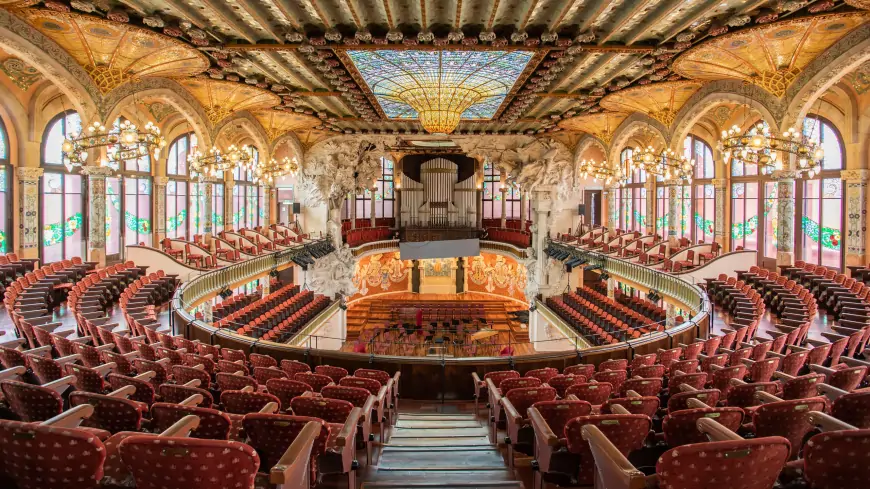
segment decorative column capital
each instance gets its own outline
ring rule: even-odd
[[[44,173],[44,168],[24,167],[19,167],[18,172],[19,180],[23,183],[27,183],[29,182],[34,183],[38,182],[39,177],[41,177]]]
[[[169,178],[165,176],[156,176],[158,177],[154,177],[154,185],[157,186],[165,186],[168,184]]]
[[[723,178],[717,178],[711,180],[711,183],[715,189],[725,189],[727,185],[727,180]]]
[[[84,175],[89,177],[89,179],[98,178],[104,179],[114,174],[115,172],[112,168],[108,167],[104,167],[95,165],[90,165],[88,166],[84,166],[80,168],[80,174]]]
[[[776,181],[795,180],[798,176],[798,172],[794,170],[785,169],[783,170],[777,170],[771,173],[771,178]]]
[[[669,179],[663,181],[663,185],[666,186],[672,187],[685,185],[687,183],[683,181],[685,180],[679,179]]]
[[[870,178],[870,170],[864,169],[854,169],[852,170],[845,170],[841,171],[841,178],[848,183],[866,183]]]

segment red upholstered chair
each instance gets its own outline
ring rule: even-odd
[[[292,378],[296,373],[305,372],[310,372],[311,370],[310,366],[302,362],[297,361],[293,360],[281,360],[280,367],[283,371],[287,373],[288,377]]]
[[[616,371],[611,371],[599,372],[594,375],[593,379],[600,383],[610,383],[614,391],[618,392],[622,383],[627,379],[627,372],[623,370],[618,370]]]
[[[572,385],[582,383],[586,383],[586,378],[582,376],[568,375],[563,375],[561,374],[551,378],[547,384],[556,389],[557,393],[560,398],[564,398],[567,396],[566,389]]]
[[[571,400],[558,400],[556,401],[546,401],[535,403],[529,410],[529,420],[535,436],[535,460],[538,465],[538,469],[535,473],[534,487],[542,487],[542,477],[550,472],[554,457],[567,442],[565,438],[565,427],[570,420],[582,416],[589,416],[592,411],[592,405],[585,401]]]
[[[96,394],[88,392],[71,392],[69,399],[71,407],[82,405],[89,405],[93,407],[93,413],[82,422],[82,426],[101,429],[114,434],[126,431],[140,431],[143,416],[148,410],[148,405],[126,398],[134,391],[134,387],[125,387],[116,392],[109,395]]]
[[[333,380],[329,376],[307,372],[301,372],[294,375],[294,380],[306,383],[311,386],[314,392],[319,393],[321,389],[327,385],[333,384]]]
[[[274,379],[287,378],[287,374],[282,370],[275,367],[255,367],[253,370],[253,374],[256,381],[260,384],[266,384],[270,379]]]
[[[260,367],[265,368],[278,366],[277,360],[270,356],[252,353],[250,355],[250,361],[253,367]]]
[[[481,396],[488,398],[489,394],[487,388],[486,380],[491,378],[496,386],[497,386],[499,382],[505,378],[516,377],[520,377],[519,372],[514,370],[509,370],[505,371],[496,371],[485,374],[482,381],[476,372],[471,373],[474,384],[475,413],[479,413],[479,403]]]
[[[151,408],[152,429],[159,431],[164,431],[185,417],[190,415],[199,417],[199,426],[188,435],[193,438],[220,440],[228,440],[231,428],[231,421],[228,415],[218,410],[191,405],[164,403],[155,403]]]
[[[528,409],[537,402],[552,401],[556,399],[556,390],[550,386],[543,386],[514,388],[506,392],[501,400],[505,413],[505,420],[507,435],[506,442],[508,446],[508,458],[509,468],[513,468],[513,456],[515,449],[531,455],[531,446],[524,444],[520,444],[520,429],[528,423]],[[511,381],[520,379],[507,379]]]
[[[711,249],[709,252],[699,253],[698,256],[699,260],[699,264],[703,264],[708,261],[709,261],[718,256],[720,249],[719,243],[715,241],[711,243]]]
[[[744,415],[743,410],[737,407],[713,407],[709,408],[696,408],[679,410],[670,413],[663,418],[662,425],[663,437],[670,448],[696,443],[704,443],[708,441],[707,435],[698,430],[697,420],[705,418],[713,419],[728,429],[736,432],[740,427]]]
[[[610,396],[613,389],[611,384],[603,382],[597,383],[585,383],[573,385],[567,388],[566,393],[569,396],[573,395],[580,400],[586,401],[595,406],[599,406],[605,402]]]
[[[627,396],[627,391],[631,390],[643,396],[657,396],[662,389],[663,379],[659,378],[643,378],[637,379],[631,378],[622,383],[620,392],[620,396],[625,397]]]
[[[341,379],[348,376],[348,372],[345,368],[340,367],[325,365],[319,365],[315,367],[314,371],[316,374],[325,375],[331,378],[334,383],[339,383]]]
[[[669,414],[677,411],[689,409],[688,402],[691,399],[696,399],[710,406],[716,406],[720,397],[720,391],[717,389],[705,389],[674,393],[669,396],[667,410]]]
[[[822,428],[822,433],[812,436],[804,448],[803,460],[788,464],[802,467],[803,476],[810,488],[829,489],[839,489],[863,487],[870,478],[870,452],[858,447],[866,447],[870,442],[870,429],[860,429],[819,412],[815,412],[810,415],[811,423]]]
[[[170,238],[164,238],[162,242],[162,246],[165,253],[169,254],[172,258],[180,258],[184,254],[184,250],[178,249],[172,249],[172,243]]]
[[[284,378],[269,379],[266,383],[266,388],[269,393],[276,396],[281,401],[281,406],[285,409],[289,406],[293,398],[301,396],[307,392],[313,392],[313,388],[306,383]]]
[[[808,415],[813,411],[825,411],[827,403],[824,397],[794,400],[780,400],[763,404],[752,412],[752,424],[748,427],[759,437],[779,436],[788,439],[791,445],[790,458],[795,458],[800,450],[803,439],[813,428]]]
[[[215,376],[215,381],[218,387],[222,391],[242,390],[246,387],[250,387],[255,391],[258,389],[259,385],[254,378],[244,375],[238,375],[234,373],[230,373],[218,372]]]
[[[0,389],[9,407],[22,421],[29,422],[45,421],[63,412],[63,400],[59,394],[74,382],[71,376],[58,381],[44,385],[34,385],[12,380],[5,380],[0,383]]]
[[[163,402],[172,403],[181,403],[192,396],[199,395],[204,399],[198,404],[202,407],[211,407],[214,402],[212,394],[207,390],[191,386],[172,384],[163,384],[158,389],[158,393]]]
[[[326,422],[320,419],[295,416],[253,413],[245,416],[243,424],[250,446],[254,448],[259,456],[263,467],[273,467],[278,465],[286,451],[306,430],[311,431],[307,426],[313,426],[315,440],[311,449],[311,455],[307,470],[299,475],[305,474],[312,483],[317,480],[318,466],[318,459],[326,453],[330,434],[330,429]]]
[[[615,450],[623,456],[627,457],[629,453],[640,448],[648,434],[652,424],[650,418],[644,415],[627,414],[615,415],[603,415],[583,416],[572,419],[566,424],[565,433],[567,448],[570,453],[577,455],[580,459],[577,477],[577,483],[581,485],[593,485],[595,470],[595,461],[589,444],[583,435],[584,427],[593,426],[603,432],[605,437],[615,445]]]

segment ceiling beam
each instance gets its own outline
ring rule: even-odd
[[[614,56],[613,54],[605,54],[587,69],[588,73],[586,72],[583,73],[583,80],[578,84],[573,87],[570,91],[575,91],[580,88],[582,84],[588,81],[600,70],[608,65]]]
[[[608,40],[641,11],[651,0],[642,0],[636,2],[634,6],[629,13],[620,15],[620,19],[616,23],[609,31],[606,35],[602,36],[598,43],[603,44]]]
[[[287,22],[290,23],[293,28],[297,30],[301,30],[301,24],[296,18],[290,11],[290,7],[287,0],[271,0],[271,2],[281,13]]]
[[[682,5],[685,0],[665,0],[650,14],[630,32],[624,44],[631,45],[643,35],[649,31],[651,27],[661,22],[664,18]]]
[[[217,5],[214,0],[201,0],[204,5],[210,10],[217,15],[234,30],[240,35],[238,36],[251,42],[256,42],[256,37],[252,30],[236,17],[235,15],[228,11],[224,5]]]
[[[610,4],[610,0],[593,0],[588,6],[588,8],[584,7],[582,14],[586,16],[586,19],[579,24],[579,31],[581,32],[588,31],[592,25]]]
[[[361,50],[365,51],[384,50],[439,51],[443,50],[452,51],[546,51],[561,51],[568,48],[552,46],[533,48],[522,46],[510,46],[499,47],[487,45],[466,46],[462,45],[450,45],[446,46],[424,45],[408,46],[400,44],[379,45],[375,44],[359,44],[345,49]],[[228,43],[221,48],[230,51],[289,51],[298,49],[302,44],[258,43]],[[611,44],[609,45],[598,45],[582,46],[583,51],[613,53],[634,53],[643,54],[653,51],[654,47],[641,45],[633,46]],[[312,46],[316,49],[342,49],[340,46],[326,44],[322,46]]]
[[[271,14],[263,10],[258,3],[253,2],[246,0],[236,0],[248,14],[252,16],[257,23],[275,40],[280,43],[284,43],[283,35],[272,26],[269,21]]]
[[[708,14],[720,3],[720,0],[708,0],[696,9],[696,11],[686,17],[683,21],[679,22],[662,36],[660,40],[662,43],[666,42]],[[765,1],[760,2],[754,2],[757,3],[768,3]]]

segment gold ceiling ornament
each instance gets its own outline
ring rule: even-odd
[[[760,86],[775,96],[782,97],[795,78],[819,55],[850,32],[870,20],[870,12],[856,12],[833,13],[801,18],[792,18],[779,22],[755,26],[729,34],[711,38],[684,52],[676,58],[672,66],[673,71],[684,77],[698,80],[739,79]]]
[[[295,132],[304,150],[307,151],[317,144],[327,139],[337,136],[339,134],[333,131],[314,129],[308,130],[297,130]]]
[[[599,163],[593,159],[591,160],[584,160],[579,163],[578,167],[581,177],[585,178],[592,177],[595,182],[601,180],[607,185],[614,183],[624,185],[627,179],[627,175],[623,171],[621,167],[613,168],[605,161]]]
[[[29,7],[35,5],[42,0],[0,0],[0,7],[8,10],[19,9]]]
[[[280,137],[287,133],[296,131],[300,129],[309,129],[323,124],[319,118],[310,115],[290,111],[268,110],[260,110],[253,114],[263,127],[270,141],[273,142]]]
[[[629,115],[621,112],[603,112],[592,114],[584,114],[559,121],[558,126],[566,130],[582,132],[590,134],[596,137],[603,142],[605,146],[609,146],[615,130]]]
[[[637,112],[644,113],[668,127],[672,124],[678,112],[691,97],[702,85],[700,81],[685,80],[669,82],[657,83],[633,87],[611,93],[601,99],[600,106],[607,110],[617,112]]]
[[[187,159],[191,176],[195,178],[200,182],[210,178],[214,178],[223,172],[233,171],[237,166],[250,171],[253,167],[253,160],[250,148],[244,144],[240,149],[232,144],[225,152],[213,146],[205,155],[197,149],[193,153],[189,154]]]
[[[191,46],[179,40],[129,24],[113,22],[106,19],[70,12],[58,12],[42,9],[23,9],[16,11],[16,15],[21,17],[36,29],[54,41],[70,54],[91,76],[102,93],[107,93],[125,82],[137,80],[146,77],[184,78],[196,75],[208,69],[209,63],[207,57]]]
[[[246,84],[205,78],[188,78],[178,82],[202,104],[209,122],[214,125],[233,114],[244,110],[253,111],[275,106],[280,103],[280,97],[266,90]]]
[[[161,134],[160,129],[149,121],[142,130],[128,120],[124,120],[109,128],[102,123],[98,121],[91,124],[79,134],[71,133],[69,138],[63,141],[61,148],[65,156],[64,163],[67,169],[71,172],[74,167],[86,165],[89,150],[106,147],[106,159],[99,162],[99,166],[119,170],[121,161],[134,160],[146,156],[151,156],[158,160],[162,148],[166,145],[165,139]]]
[[[261,183],[271,185],[280,177],[286,175],[290,175],[295,176],[299,169],[298,159],[294,156],[293,158],[285,157],[279,162],[273,158],[265,163],[262,162],[254,168],[254,183]]]
[[[855,8],[865,10],[870,10],[870,0],[844,0],[844,3]]]

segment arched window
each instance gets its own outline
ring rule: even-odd
[[[67,111],[56,116],[47,124],[42,141],[41,164],[44,169],[42,181],[40,224],[40,256],[43,264],[85,255],[85,244],[84,230],[87,223],[82,175],[70,172],[65,165],[67,160],[62,150],[63,141],[73,134],[80,134],[82,127],[80,117],[75,111]]]
[[[260,202],[265,202],[263,188],[257,186],[252,183],[254,175],[252,171],[244,170],[238,167],[234,169],[235,184],[233,190],[234,213],[233,218],[233,225],[236,229],[245,228],[251,229],[260,225],[265,214],[265,210],[261,208]],[[259,152],[256,147],[250,146],[251,157],[255,167],[259,162]]]
[[[0,253],[12,252],[12,190],[11,186],[12,180],[12,169],[9,163],[9,147],[8,134],[5,128],[4,122],[0,118]]]
[[[483,199],[483,219],[501,219],[501,202],[502,197],[501,186],[501,175],[499,170],[492,163],[486,162],[484,166]]]
[[[169,179],[167,183],[165,204],[166,236],[171,238],[188,239],[189,210],[188,201],[189,186],[188,177],[188,156],[194,152],[197,146],[197,139],[195,134],[191,132],[176,138],[170,145],[167,161],[167,175]]]
[[[621,191],[622,210],[620,220],[620,224],[625,230],[634,231],[645,232],[646,220],[646,199],[647,199],[645,183],[646,179],[646,172],[640,168],[630,172],[633,149],[629,148],[624,148],[620,154],[620,163],[623,169],[629,176],[626,185]]]
[[[120,162],[117,166],[122,176],[107,177],[106,188],[106,224],[107,228],[106,245],[107,258],[122,257],[124,246],[143,243],[147,246],[151,246],[152,234],[152,223],[151,214],[152,196],[151,159],[149,154]],[[120,132],[120,125],[127,120],[120,116],[113,124],[113,131]],[[110,146],[106,152],[111,156],[118,151],[118,147]]]
[[[758,250],[758,264],[768,267],[775,266],[777,254],[777,219],[777,183],[771,180],[772,167],[766,166],[759,168],[757,164],[743,162],[733,158],[730,162],[731,182],[730,194],[731,202],[731,227],[730,232],[731,249],[735,250],[739,247],[748,250]],[[751,136],[770,128],[766,121],[759,120],[747,127],[745,134]]]
[[[804,120],[802,129],[805,136],[823,148],[824,154],[820,173],[812,178],[804,180],[802,184],[797,185],[800,195],[796,195],[796,203],[801,202],[801,205],[796,205],[796,227],[799,222],[801,231],[795,247],[798,251],[798,256],[807,262],[841,269],[843,256],[842,235],[844,216],[843,184],[840,173],[844,166],[842,139],[836,129],[830,121],[817,115],[808,115]]]
[[[692,206],[690,213],[692,220],[692,240],[712,243],[714,239],[715,219],[715,190],[711,181],[715,176],[715,164],[711,147],[702,139],[690,133],[684,141],[684,156],[695,162],[695,169]]]

